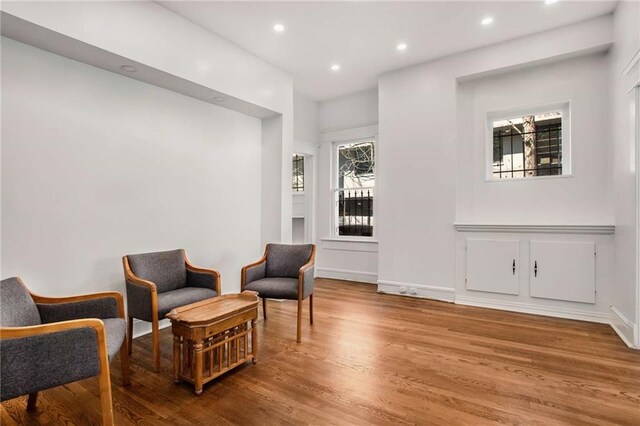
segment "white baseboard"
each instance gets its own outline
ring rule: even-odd
[[[378,280],[378,293],[390,294],[438,300],[440,301],[453,302],[455,301],[455,289],[446,287],[434,286],[420,284],[406,283],[392,281]]]
[[[611,306],[610,309],[611,313],[610,318],[610,322],[611,326],[628,347],[633,348],[637,347],[633,344],[636,333],[636,326],[621,313],[615,306]]]
[[[336,279],[351,281],[363,282],[370,283],[377,283],[377,273],[375,272],[356,271],[321,267],[316,267],[316,277]]]
[[[488,308],[523,313],[540,315],[561,318],[601,323],[610,324],[609,314],[605,313],[586,311],[564,308],[535,305],[526,303],[480,298],[456,295],[456,304]]]

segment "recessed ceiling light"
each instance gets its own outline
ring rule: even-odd
[[[397,50],[402,51],[406,50],[408,46],[407,45],[406,43],[400,43],[396,46]]]
[[[559,1],[557,0],[545,0],[545,4],[548,5],[553,4]]]
[[[339,64],[335,64],[331,65],[330,69],[335,72],[335,71],[339,71],[341,68]]]
[[[273,30],[277,32],[283,32],[285,30],[285,26],[282,24],[278,23],[273,26]]]
[[[482,19],[481,23],[484,27],[485,26],[492,24],[494,21],[493,17],[491,17],[490,16]]]
[[[223,97],[217,96],[219,97],[214,97],[213,100],[215,102],[220,103],[225,101],[225,98]]]
[[[120,69],[126,72],[131,72],[129,73],[136,72],[137,70],[134,66],[130,65],[124,65],[120,67]]]

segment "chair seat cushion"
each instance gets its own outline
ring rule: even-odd
[[[105,326],[107,349],[109,359],[110,363],[120,349],[124,341],[127,325],[126,320],[122,318],[109,318],[107,319],[102,319]]]
[[[244,289],[258,292],[260,297],[264,298],[283,299],[291,299],[298,300],[298,279],[288,278],[264,278],[252,282],[246,285]]]
[[[159,319],[164,319],[165,315],[171,311],[171,309],[218,296],[216,291],[204,288],[186,287],[158,294],[158,315]]]

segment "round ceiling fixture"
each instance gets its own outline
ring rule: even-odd
[[[126,72],[132,73],[137,71],[137,68],[131,65],[123,65],[119,68],[122,70]]]
[[[492,17],[489,16],[482,19],[481,23],[483,26],[487,26],[493,23],[494,21],[493,17]]]
[[[278,23],[273,26],[273,30],[276,32],[283,32],[285,30],[285,26],[283,24],[279,23]]]
[[[342,67],[338,64],[335,64],[331,65],[330,69],[335,72],[339,71],[341,68]]]
[[[406,43],[400,43],[395,47],[400,51],[405,51],[407,48],[408,47]]]

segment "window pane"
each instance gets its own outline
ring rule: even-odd
[[[562,113],[558,111],[493,121],[493,178],[497,179],[530,177],[562,174]]]
[[[338,188],[346,188],[344,189],[373,187],[375,184],[375,153],[373,141],[366,141],[357,143],[342,145],[338,146]]]
[[[336,191],[337,203],[337,234],[343,236],[365,236],[369,237],[373,236],[373,227],[374,223],[373,216],[373,189],[358,189],[356,190],[340,190]]]
[[[293,154],[292,173],[292,188],[294,192],[300,192],[304,191],[304,156],[299,154]]]

